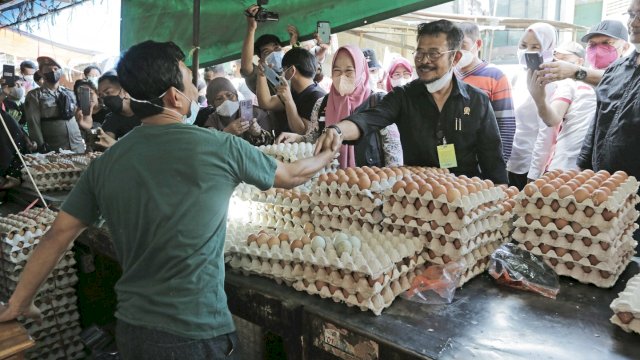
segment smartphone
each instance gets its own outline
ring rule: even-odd
[[[278,74],[270,67],[266,65],[264,67],[264,72],[267,79],[274,87],[279,85],[280,82]]]
[[[543,59],[540,53],[536,52],[528,52],[526,53],[525,54],[525,58],[527,66],[527,68],[535,71],[536,70],[540,70],[540,66],[543,62]]]
[[[85,86],[80,86],[79,89],[79,97],[78,101],[83,115],[85,116],[90,115],[91,111],[91,91],[89,87]]]
[[[330,26],[330,22],[326,21],[318,21],[317,24],[317,32],[321,43],[325,44],[329,44],[330,40],[331,30]]]
[[[3,65],[2,77],[5,81],[5,85],[7,85],[11,87],[15,86],[15,67],[12,65]]]
[[[252,121],[253,117],[253,107],[252,100],[243,100],[239,102],[240,110],[240,117],[244,120],[242,121],[248,122]]]

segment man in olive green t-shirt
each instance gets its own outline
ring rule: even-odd
[[[20,315],[37,316],[32,300],[38,289],[73,240],[87,227],[103,216],[110,231],[123,273],[116,286],[118,326],[116,338],[122,359],[160,359],[169,358],[202,359],[223,358],[231,353],[236,342],[235,331],[224,291],[224,271],[223,248],[229,199],[235,187],[241,182],[252,184],[263,190],[274,187],[291,188],[306,181],[333,159],[337,146],[314,157],[287,164],[275,161],[239,137],[190,125],[197,112],[197,89],[191,84],[191,73],[182,61],[184,54],[175,44],[148,41],[134,46],[123,55],[117,69],[122,85],[132,98],[132,108],[143,122],[91,164],[68,197],[52,227],[41,240],[26,266],[19,283],[6,308],[0,311],[0,321],[10,320]],[[136,69],[162,69],[140,75]]]

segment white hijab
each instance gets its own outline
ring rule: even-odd
[[[540,43],[541,47],[541,54],[545,62],[549,62],[553,60],[553,51],[557,44],[557,34],[556,29],[551,25],[543,22],[539,22],[531,25],[526,29],[520,40],[530,31],[533,32],[536,37]]]

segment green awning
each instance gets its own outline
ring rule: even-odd
[[[308,39],[315,30],[317,21],[331,21],[332,32],[335,33],[433,6],[445,2],[440,0],[271,0],[265,8],[280,14],[280,22],[259,23],[256,38],[262,34],[269,33],[278,35],[282,41],[287,41],[289,37],[286,31],[288,23],[297,26],[302,36],[301,40]],[[138,0],[132,1],[122,0],[121,50],[125,50],[132,45],[146,40],[167,41],[171,40],[177,44],[186,52],[192,49],[193,0]],[[245,9],[255,2],[244,0],[217,0],[213,1],[201,0],[200,53],[200,63],[201,67],[220,63],[239,58],[243,39],[246,32],[246,21],[243,13]]]

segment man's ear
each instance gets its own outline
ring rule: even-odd
[[[162,98],[163,104],[164,104],[166,108],[182,108],[183,104],[182,103],[184,98],[182,97],[176,88],[172,86],[173,87],[170,87]]]

